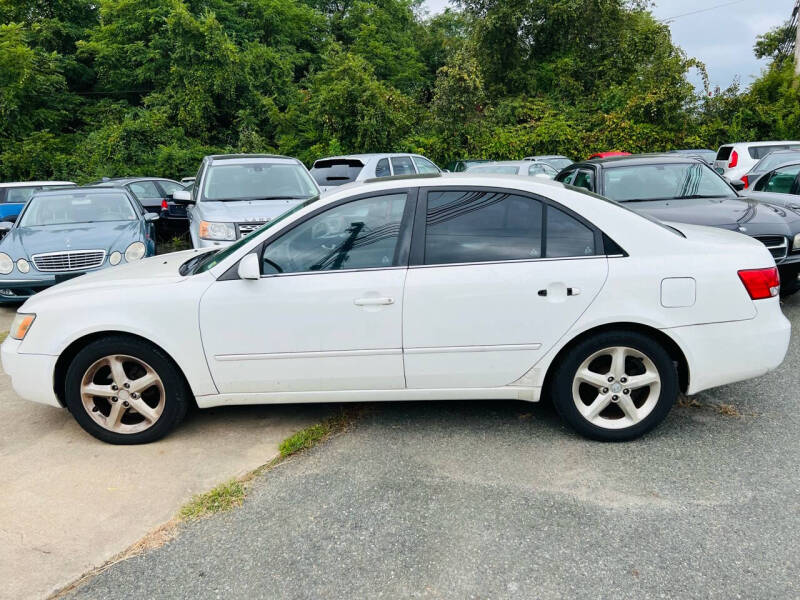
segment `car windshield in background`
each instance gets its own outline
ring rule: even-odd
[[[561,170],[569,166],[574,163],[570,159],[564,158],[550,158],[546,159],[542,159],[541,162],[548,164],[559,170]]]
[[[127,197],[121,193],[104,193],[100,194],[74,194],[35,196],[29,202],[18,224],[19,227],[32,227],[81,223],[124,221],[131,221],[136,220],[137,216]]]
[[[202,201],[225,201],[271,199],[303,199],[315,196],[318,192],[311,177],[303,167],[296,163],[278,163],[252,162],[250,163],[214,164],[208,170],[204,183]]]
[[[619,202],[675,199],[737,197],[732,189],[705,164],[695,163],[669,163],[667,164],[652,164],[607,168],[603,170],[605,196]]]
[[[469,168],[467,172],[471,174],[512,174],[510,175],[518,174],[519,170],[519,166],[507,165],[483,165]]]
[[[800,160],[800,149],[796,152],[785,152],[771,153],[759,161],[753,169],[754,172],[764,172],[772,170],[783,164]]]

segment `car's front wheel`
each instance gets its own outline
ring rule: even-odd
[[[186,413],[189,395],[185,382],[172,361],[163,351],[143,340],[122,336],[112,336],[88,344],[74,358],[67,371],[65,385],[65,398],[67,406],[79,424],[89,433],[100,440],[115,444],[135,444],[152,442],[164,436],[182,420]]]
[[[581,434],[600,441],[622,441],[636,438],[651,430],[663,420],[677,399],[679,385],[677,369],[669,353],[655,340],[639,332],[611,331],[583,340],[570,349],[562,359],[554,375],[552,389],[555,407],[564,420]]]

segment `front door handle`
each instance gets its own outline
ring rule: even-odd
[[[565,289],[568,296],[576,296],[580,294],[580,289],[575,287],[569,287]],[[548,297],[548,289],[540,289],[537,294],[542,297]]]
[[[354,304],[357,306],[372,306],[391,305],[394,303],[394,299],[389,297],[368,297],[364,298],[359,298],[354,300]]]

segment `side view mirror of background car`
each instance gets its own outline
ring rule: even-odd
[[[192,196],[190,192],[185,190],[178,190],[172,193],[172,197],[173,201],[180,204],[193,204],[194,202]]]
[[[260,279],[260,269],[258,255],[254,253],[250,253],[241,259],[239,263],[237,272],[240,279],[247,280],[256,280]]]
[[[730,182],[731,186],[737,191],[741,191],[745,189],[745,183],[741,180],[736,179]]]
[[[149,212],[145,213],[144,217],[145,221],[149,222],[153,222],[158,220],[160,218],[158,214]]]

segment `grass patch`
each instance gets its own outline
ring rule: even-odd
[[[206,493],[197,495],[180,510],[180,518],[184,520],[193,520],[232,509],[241,505],[246,495],[245,484],[241,481],[234,479],[226,483],[221,484]]]
[[[331,429],[326,423],[322,423],[306,428],[287,438],[281,442],[279,449],[281,457],[286,457],[302,450],[310,448],[323,439],[330,433]]]
[[[180,236],[175,236],[168,240],[158,242],[157,246],[157,255],[191,249],[193,247],[187,234]]]

